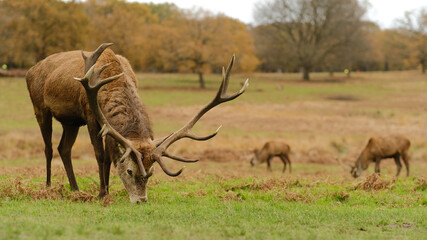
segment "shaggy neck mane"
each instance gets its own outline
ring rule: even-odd
[[[129,64],[126,62],[121,62],[111,50],[107,49],[101,56],[98,61],[100,66],[105,64],[102,62],[111,63],[111,66],[106,68],[104,72],[100,75],[103,79],[124,72],[124,76],[106,85],[100,89],[99,98],[100,106],[107,119],[113,128],[117,130],[120,134],[126,138],[141,139],[153,139],[153,135],[149,118],[144,106],[138,95],[135,75],[131,71],[130,65],[128,66],[122,64]]]

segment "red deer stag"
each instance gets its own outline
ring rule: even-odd
[[[216,135],[219,129],[211,135],[203,137],[194,134],[190,130],[204,114],[221,103],[233,100],[242,94],[248,85],[248,80],[239,92],[230,95],[226,93],[228,87],[230,71],[234,61],[234,55],[226,71],[223,67],[223,77],[221,85],[215,98],[208,104],[182,128],[166,137],[154,140],[149,118],[142,102],[137,93],[137,81],[134,73],[127,59],[107,48],[113,44],[104,43],[98,49],[91,53],[80,51],[71,51],[54,54],[41,61],[31,68],[26,75],[27,85],[45,145],[45,149],[47,176],[46,185],[51,186],[52,134],[52,117],[56,118],[62,125],[63,133],[58,149],[72,190],[78,190],[71,161],[71,149],[77,136],[79,127],[87,124],[99,169],[100,184],[99,197],[104,197],[108,192],[110,167],[113,162],[132,202],[147,202],[146,186],[148,179],[152,175],[154,162],[158,163],[164,172],[170,176],[177,176],[183,171],[171,172],[162,161],[162,156],[178,161],[191,163],[196,161],[175,156],[167,152],[168,147],[181,138],[188,138],[200,141],[208,140]]]
[[[283,172],[285,172],[287,164],[289,164],[289,171],[291,174],[291,162],[289,157],[290,151],[290,146],[287,144],[283,142],[275,141],[270,141],[265,143],[261,150],[254,150],[254,154],[251,159],[250,162],[252,166],[253,167],[257,165],[262,163],[267,162],[267,167],[271,172],[271,161],[273,157],[280,157],[284,165]]]
[[[371,162],[375,162],[375,172],[380,174],[380,163],[382,159],[390,158],[394,158],[395,162],[397,166],[397,171],[396,176],[399,176],[402,166],[400,159],[401,157],[406,167],[407,172],[407,176],[409,176],[409,156],[408,152],[410,145],[410,141],[406,137],[398,135],[391,135],[393,136],[381,137],[371,137],[368,142],[368,143],[357,159],[354,166],[349,164],[351,170],[350,172],[354,178],[359,177],[364,170],[366,170]]]

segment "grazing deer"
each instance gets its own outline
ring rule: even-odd
[[[275,156],[280,157],[284,165],[283,172],[285,172],[287,164],[289,164],[289,171],[291,174],[291,162],[289,157],[290,151],[290,146],[287,144],[283,142],[277,141],[270,141],[265,143],[261,150],[257,150],[257,149],[254,150],[254,154],[251,159],[250,162],[252,166],[253,167],[257,165],[262,163],[267,162],[267,169],[271,171],[271,162],[272,158],[277,157]]]
[[[208,104],[182,128],[166,137],[154,140],[150,121],[143,104],[137,93],[137,82],[136,77],[128,61],[107,48],[113,44],[103,43],[98,49],[91,53],[81,51],[71,51],[54,54],[39,62],[29,70],[26,76],[27,85],[45,145],[45,149],[47,176],[46,185],[51,186],[52,134],[52,117],[56,118],[62,125],[63,133],[58,149],[72,190],[78,190],[71,160],[71,149],[77,136],[79,127],[87,124],[99,169],[100,185],[99,197],[101,198],[108,194],[109,177],[111,162],[113,162],[132,202],[147,202],[146,184],[153,171],[153,165],[156,161],[166,174],[173,177],[177,176],[183,171],[171,172],[162,161],[162,156],[178,161],[191,163],[196,161],[175,156],[167,152],[168,147],[181,138],[188,138],[200,141],[208,140],[216,135],[220,129],[208,136],[200,137],[191,132],[192,128],[205,113],[221,103],[233,100],[242,94],[248,86],[248,79],[239,92],[230,95],[226,93],[228,87],[230,71],[234,61],[234,55],[226,71],[223,67],[223,80],[215,98]]]
[[[394,158],[395,162],[397,166],[397,171],[396,176],[399,176],[402,166],[400,159],[401,157],[406,167],[407,172],[407,176],[409,176],[409,156],[408,152],[410,145],[410,141],[406,137],[398,135],[391,135],[393,136],[381,137],[371,137],[368,142],[366,146],[359,156],[354,166],[349,164],[351,171],[352,176],[356,178],[360,176],[363,170],[366,170],[371,162],[375,162],[375,172],[380,174],[380,163],[382,159],[390,158]]]

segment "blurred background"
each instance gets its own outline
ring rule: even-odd
[[[321,0],[216,1],[210,3],[206,1],[130,1],[108,0],[69,1],[47,0],[2,0],[0,4],[0,62],[3,76],[6,69],[26,69],[53,53],[78,49],[93,50],[103,42],[114,42],[114,52],[127,57],[137,72],[185,72],[198,74],[199,86],[204,87],[203,74],[219,71],[233,53],[238,57],[235,69],[240,72],[301,72],[303,79],[310,80],[310,72],[346,72],[349,76],[352,71],[383,71],[417,69],[425,73],[427,54],[427,2],[420,0],[397,1]]]

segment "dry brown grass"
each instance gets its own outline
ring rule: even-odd
[[[35,184],[24,180],[20,177],[15,178],[15,179],[7,181],[0,181],[0,198],[17,199],[22,199],[22,198],[34,201],[35,200],[45,199],[48,200],[67,200],[73,202],[93,202],[97,199],[95,196],[95,191],[87,192],[83,191],[75,192],[68,190],[61,184],[54,184],[50,187],[47,187],[43,184]],[[103,201],[111,202],[111,200],[109,199]]]
[[[224,201],[242,201],[244,200],[242,194],[240,193],[236,193],[231,191],[227,191],[227,192],[219,196],[219,200],[220,199]]]
[[[385,180],[380,177],[380,175],[373,173],[365,178],[364,180],[358,183],[353,186],[354,189],[361,189],[367,191],[376,190],[389,189],[393,188],[395,180],[396,179],[390,180]]]
[[[420,190],[425,191],[427,188],[427,180],[424,178],[416,178],[416,184],[412,189],[413,191],[417,191]]]
[[[16,177],[16,178],[12,180],[0,181],[0,199],[11,199],[22,200],[22,199],[34,201],[39,200],[63,200],[73,202],[97,202],[99,201],[101,205],[106,206],[111,205],[114,201],[114,195],[108,195],[101,200],[96,197],[98,193],[97,191],[98,187],[96,184],[92,184],[88,190],[75,192],[65,188],[63,184],[58,183],[54,183],[51,187],[47,187],[42,183],[35,184],[28,180],[24,180],[20,177]]]
[[[312,201],[312,200],[308,195],[295,192],[285,192],[282,198],[283,200],[288,201],[301,202],[308,203]]]

